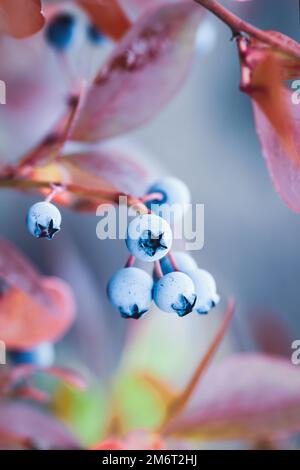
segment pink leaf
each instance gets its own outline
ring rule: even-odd
[[[96,79],[88,94],[73,135],[73,140],[84,141],[96,141],[126,132],[144,123],[160,110],[174,95],[184,80],[191,63],[195,34],[204,11],[192,3],[180,3],[159,8],[149,13],[136,23],[123,39],[110,59]]]
[[[181,438],[216,440],[239,439],[254,440],[267,437],[280,437],[300,431],[300,376],[299,371],[289,360],[257,354],[240,354],[231,357],[220,364],[210,368],[203,377],[199,390],[196,407],[187,414],[176,419],[170,424],[167,433]]]
[[[79,449],[79,444],[65,426],[48,414],[39,411],[26,404],[0,400],[0,434],[13,436],[12,443],[14,443],[16,438],[25,440],[33,447],[51,449]]]
[[[292,160],[280,141],[280,137],[263,112],[255,103],[253,103],[255,120],[257,132],[260,140],[263,152],[272,181],[276,190],[290,209],[299,214],[300,214],[300,164]],[[293,105],[291,102],[291,96],[287,100],[287,105],[293,114],[295,121],[295,125],[299,127],[300,111],[300,106]],[[291,128],[291,139],[297,147],[300,157],[300,137],[299,132],[294,132]]]
[[[80,179],[77,183],[83,182],[85,178],[90,178],[90,182],[89,187],[101,188],[101,183],[105,188],[105,185],[118,191],[140,195],[144,191],[147,184],[149,183],[147,171],[124,152],[114,149],[100,149],[96,152],[89,152],[71,155],[60,160],[60,164],[64,165],[67,170],[75,177],[76,169]]]

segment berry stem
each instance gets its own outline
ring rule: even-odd
[[[164,197],[162,193],[158,192],[154,192],[156,193],[151,193],[144,196],[140,198],[141,202],[145,203],[150,201],[155,200],[162,201]]]
[[[51,202],[57,194],[64,191],[65,190],[63,186],[52,184],[50,186],[52,189],[48,196],[45,198],[45,202]]]
[[[163,278],[163,274],[161,266],[160,261],[156,261],[154,262],[156,275],[159,280],[162,276]]]
[[[179,268],[174,257],[173,253],[170,251],[168,254],[169,259],[171,264],[174,271],[179,271]]]
[[[130,255],[125,265],[126,268],[132,267],[134,264],[136,259],[135,256],[131,255]]]
[[[214,0],[193,0],[211,12],[227,25],[232,31],[234,37],[241,33],[245,33],[252,37],[289,56],[297,60],[300,60],[300,45],[287,43],[282,39],[275,37],[271,34],[258,28],[243,20],[223,6]]]
[[[160,434],[169,435],[171,427],[170,424],[178,415],[180,415],[187,405],[200,380],[202,377],[204,372],[214,356],[227,330],[233,316],[235,308],[235,302],[232,298],[228,304],[223,321],[221,325],[203,358],[201,360],[188,383],[181,393],[176,397],[167,410],[165,418],[159,430]]]

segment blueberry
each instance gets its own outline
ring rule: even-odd
[[[76,20],[73,14],[67,13],[59,13],[51,19],[47,27],[46,32],[46,38],[49,44],[59,51],[62,51],[68,48],[71,43],[73,38]]]
[[[178,251],[174,251],[173,254],[174,259],[176,263],[176,265],[179,271],[186,273],[188,271],[194,270],[198,267],[196,262],[189,253]],[[162,258],[160,262],[163,273],[163,274],[167,274],[174,271],[172,264],[171,264],[169,256],[167,255],[166,257]]]
[[[9,352],[9,357],[12,363],[16,365],[28,364],[35,365],[41,367],[50,367],[53,365],[55,353],[54,351],[54,347],[52,343],[42,343],[35,348],[28,350],[21,351],[13,350]]]
[[[52,239],[55,234],[60,230],[61,222],[61,215],[59,211],[56,206],[51,203],[43,201],[35,204],[29,209],[27,216],[27,226],[30,233],[37,238],[43,238]]]
[[[166,274],[155,283],[153,291],[153,298],[155,303],[160,310],[171,313],[177,313],[178,316],[182,317],[192,312],[197,299],[193,282],[189,276],[181,272],[171,272],[173,273]]]
[[[161,193],[162,199],[154,199],[147,201],[146,205],[153,212],[166,218],[169,217],[170,211],[170,205],[172,215],[175,219],[179,216],[183,215],[186,209],[186,205],[190,203],[191,198],[189,188],[180,179],[173,177],[166,177],[154,183],[148,190],[146,194]]]
[[[188,272],[189,277],[191,278],[194,283],[197,296],[197,300],[195,306],[195,310],[200,314],[206,314],[213,308],[217,305],[220,299],[217,293],[216,283],[214,279],[210,273],[204,270],[200,269],[196,269]]]
[[[161,218],[153,214],[144,214],[133,219],[128,226],[126,244],[131,254],[140,260],[148,262],[155,261],[165,256],[171,248],[172,242],[172,232],[168,223]]]
[[[107,288],[108,297],[113,306],[118,309],[123,318],[131,318],[138,319],[144,315],[150,308],[152,300],[152,294],[153,282],[149,274],[142,270],[134,267],[119,269],[113,276],[109,282]]]
[[[101,32],[98,27],[93,24],[89,24],[87,27],[87,36],[91,43],[95,44],[96,45],[101,44],[106,41],[106,39],[104,35]]]

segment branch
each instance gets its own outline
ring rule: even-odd
[[[140,199],[125,193],[100,189],[91,189],[72,184],[62,184],[58,182],[40,181],[34,181],[22,179],[0,179],[0,189],[3,188],[25,190],[43,190],[48,189],[52,191],[53,185],[61,186],[63,191],[68,192],[84,199],[93,199],[101,201],[101,202],[106,201],[109,203],[119,204],[119,197],[127,197],[127,206],[133,206],[142,213],[147,213],[148,209],[147,208]]]
[[[300,46],[297,44],[285,43],[282,39],[275,37],[271,34],[258,28],[243,20],[220,4],[214,0],[193,0],[211,12],[227,25],[232,31],[234,36],[241,33],[245,33],[252,37],[289,56],[297,60],[300,60]]]

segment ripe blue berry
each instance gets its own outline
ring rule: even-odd
[[[159,200],[160,199],[154,199],[147,202],[146,204],[148,208],[158,215],[164,216],[164,213],[169,214],[169,207],[172,206],[172,213],[175,217],[182,216],[185,210],[185,205],[189,204],[191,199],[189,190],[185,183],[183,183],[180,179],[173,177],[166,177],[154,183],[148,190],[146,194],[157,193],[161,193],[163,197]]]
[[[87,36],[91,43],[95,44],[96,45],[101,44],[106,41],[106,38],[105,37],[97,27],[93,24],[89,24],[87,28]]]
[[[16,350],[10,351],[9,356],[10,360],[16,365],[29,364],[41,367],[51,367],[53,364],[55,355],[53,343],[43,343],[33,349],[22,351],[18,351]]]
[[[53,17],[47,27],[46,32],[46,38],[49,44],[57,50],[62,51],[68,48],[71,43],[73,38],[76,20],[73,14],[67,13],[60,13]]]
[[[200,269],[196,269],[188,272],[189,277],[191,278],[194,284],[197,296],[197,300],[194,309],[200,314],[206,314],[213,308],[217,305],[220,299],[217,293],[216,283],[214,279],[210,273],[204,270]]]
[[[138,319],[144,315],[150,308],[152,300],[152,294],[153,282],[149,274],[138,268],[131,267],[118,270],[113,276],[109,282],[107,288],[108,297],[113,306],[118,309],[123,318],[131,318]]]
[[[194,270],[198,267],[196,262],[189,253],[178,251],[174,251],[173,254],[174,259],[176,263],[177,269],[181,272],[187,273],[189,271]],[[172,264],[168,255],[166,256],[160,260],[161,268],[163,272],[163,274],[167,274],[174,271]]]
[[[30,233],[37,238],[43,238],[52,239],[55,234],[60,230],[61,222],[61,215],[59,211],[56,206],[46,201],[42,201],[35,204],[29,209],[27,216],[27,226]]]
[[[166,274],[155,283],[153,291],[153,298],[155,303],[160,310],[171,313],[177,313],[178,316],[182,317],[192,312],[197,299],[193,282],[189,276],[181,272],[171,272],[173,273]]]
[[[171,248],[172,242],[172,232],[168,223],[163,219],[153,214],[144,214],[133,219],[128,226],[126,244],[131,254],[142,261],[150,262],[158,260],[165,256]]]

